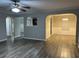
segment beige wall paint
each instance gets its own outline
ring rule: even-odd
[[[53,16],[54,20],[53,21],[53,27],[54,31],[53,29],[54,33],[54,34],[58,34],[69,35],[76,35],[76,19],[75,15],[61,15],[63,16],[60,15],[58,16]],[[67,21],[61,20],[64,18],[68,18],[70,20]]]
[[[53,25],[54,27],[53,21],[54,23],[54,17],[52,17],[52,36],[54,33],[54,28]]]
[[[46,39],[50,37],[50,20],[51,16],[47,16],[46,21]]]

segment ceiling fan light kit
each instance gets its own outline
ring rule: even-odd
[[[11,11],[15,13],[23,12],[27,12],[28,8],[29,9],[31,8],[29,6],[25,6],[22,4],[20,4],[20,0],[10,0],[12,1],[11,6],[11,8],[12,6]]]
[[[18,8],[12,8],[11,11],[17,13],[21,12],[20,11],[20,9]]]

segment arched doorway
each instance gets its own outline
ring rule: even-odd
[[[45,35],[46,41],[46,47],[48,48],[47,51],[49,50],[50,54],[49,52],[49,55],[53,56],[51,55],[55,55],[55,57],[74,57],[75,56],[74,52],[76,52],[74,50],[76,46],[77,42],[76,44],[76,31],[77,17],[75,14],[69,13],[65,13],[67,14],[60,14],[52,15],[48,15],[46,18],[46,27],[45,31],[46,31]],[[56,56],[55,54],[56,52]]]
[[[66,13],[66,14],[56,14],[56,15],[49,15],[46,17],[46,22],[45,22],[46,25],[45,26],[46,28],[45,28],[45,39],[48,39],[52,35],[56,33],[58,34],[64,34],[64,35],[76,35],[76,23],[77,23],[77,16],[74,14],[73,13]],[[61,27],[59,30],[59,31],[58,30],[56,31],[56,29],[54,29],[54,27],[58,26],[58,27]],[[73,28],[71,26],[73,26]],[[56,25],[57,24],[57,25]],[[70,25],[70,26],[69,26]],[[58,31],[58,32],[57,31]],[[60,32],[60,33],[59,33]]]

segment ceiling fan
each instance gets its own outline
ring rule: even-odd
[[[31,8],[30,6],[25,6],[22,4],[20,4],[20,0],[10,0],[12,1],[11,6],[12,13],[13,12],[17,13],[21,12],[25,12]]]

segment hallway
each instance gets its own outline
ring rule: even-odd
[[[74,57],[78,57],[77,53],[78,53],[76,46],[75,36],[70,36],[72,35],[68,36],[70,35],[59,35],[55,34],[52,36],[48,39],[47,38],[47,42],[45,44],[47,49],[46,50],[46,51],[48,55],[48,57],[63,57],[66,58],[64,57],[69,58]]]
[[[65,58],[69,58],[78,57],[78,53],[77,55],[78,51],[78,49],[76,47],[77,43],[76,39],[77,41],[76,36],[77,35],[76,31],[77,27],[76,29],[77,19],[77,18],[75,14],[71,13],[68,13],[64,14],[60,14],[52,15],[48,15],[46,19],[46,31],[45,35],[46,39],[45,47],[46,49],[46,53],[48,56],[49,57],[56,57],[63,58],[61,57]]]

